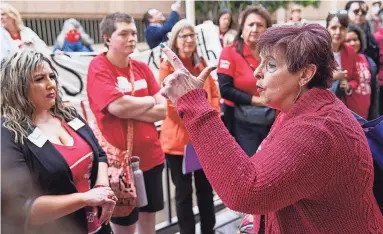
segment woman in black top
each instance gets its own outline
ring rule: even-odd
[[[58,92],[57,73],[48,59],[40,53],[29,51],[22,51],[11,56],[1,63],[1,125],[2,215],[1,223],[4,233],[106,233],[110,234],[111,230],[108,224],[117,200],[109,186],[107,171],[108,166],[105,152],[100,147],[91,129],[72,107],[65,106]]]

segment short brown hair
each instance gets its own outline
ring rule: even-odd
[[[134,18],[129,15],[125,13],[120,12],[116,12],[114,13],[108,14],[108,15],[104,17],[100,24],[100,32],[102,37],[104,38],[104,35],[106,35],[110,36],[115,32],[116,28],[116,23],[122,23],[120,22],[131,24],[129,23],[134,23]],[[106,44],[105,42],[105,46],[108,47]]]
[[[265,8],[260,4],[255,4],[257,5],[252,5],[245,8],[245,9],[241,14],[239,21],[240,25],[238,33],[237,33],[235,41],[239,42],[238,43],[237,48],[236,47],[237,52],[242,53],[243,42],[243,38],[241,38],[241,36],[243,32],[244,24],[246,20],[247,17],[251,14],[255,14],[260,16],[265,19],[266,23],[266,27],[268,28],[272,26],[272,22],[271,17],[269,13],[266,8]]]
[[[284,53],[284,58],[290,73],[293,73],[310,64],[313,64],[318,68],[312,80],[308,84],[308,89],[315,87],[328,88],[333,77],[333,73],[335,66],[334,57],[332,51],[331,37],[328,31],[322,26],[318,24],[296,24],[294,25],[289,25],[275,26],[267,29],[265,33],[261,35],[257,43],[258,49],[261,53],[271,54]]]
[[[329,13],[326,19],[326,28],[328,28],[329,24],[329,23],[332,19],[336,17],[341,25],[345,28],[347,28],[349,24],[349,20],[348,15],[346,11],[338,11],[335,13]]]

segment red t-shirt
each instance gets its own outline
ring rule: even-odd
[[[106,107],[113,101],[125,95],[131,95],[130,74],[130,67],[123,68],[119,68],[114,65],[107,59],[105,54],[100,54],[93,59],[89,66],[87,82],[87,92],[90,107],[95,116],[98,125],[103,135],[107,141],[116,147],[122,150],[126,150],[127,146],[127,120],[119,118],[109,113]],[[158,133],[154,124],[140,121],[134,121],[133,155],[140,157],[140,166],[141,170],[146,171],[164,162],[164,155],[158,137]],[[139,97],[152,96],[158,93],[160,88],[151,71],[145,63],[131,59],[132,67],[135,80],[135,96]]]
[[[359,82],[357,87],[353,90],[352,95],[348,97],[347,102],[347,107],[362,117],[366,119],[368,118],[368,114],[370,105],[371,97],[371,88],[370,84],[371,80],[371,74],[369,64],[367,58],[362,54],[358,54],[356,61],[356,69],[358,73],[359,77]]]
[[[88,143],[81,137],[64,121],[62,121],[63,125],[73,139],[73,146],[68,146],[53,144],[63,157],[66,161],[71,170],[73,178],[74,183],[77,191],[82,193],[90,190],[90,178],[93,160],[93,153],[92,149]],[[85,207],[85,209],[88,225],[88,233],[96,233],[101,227],[98,218],[98,212],[97,207]]]
[[[243,46],[243,56],[236,51],[237,42],[232,46],[223,48],[219,61],[217,72],[223,74],[230,76],[234,79],[234,87],[237,89],[254,96],[259,96],[256,86],[257,79],[254,76],[254,71],[257,67],[259,63],[257,59],[253,55],[249,47],[244,43]],[[235,105],[229,100],[224,100],[225,104],[233,106]]]
[[[381,28],[379,28],[374,34],[374,36],[377,42],[378,42],[380,53],[380,64],[378,64],[376,65],[380,67],[378,75],[379,83],[380,86],[383,86],[383,29]]]

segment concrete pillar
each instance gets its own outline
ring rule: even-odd
[[[191,23],[194,25],[195,25],[195,4],[194,0],[186,0],[185,3],[186,19]]]

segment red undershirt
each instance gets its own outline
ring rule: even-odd
[[[90,177],[93,159],[93,153],[92,149],[86,141],[79,135],[64,121],[62,123],[65,128],[73,139],[73,146],[66,146],[52,143],[66,161],[71,170],[73,176],[73,180],[76,188],[80,193],[86,192],[90,190]],[[97,214],[97,207],[91,207],[87,206],[85,209],[88,225],[88,233],[95,233],[101,228],[101,224],[99,224]]]

